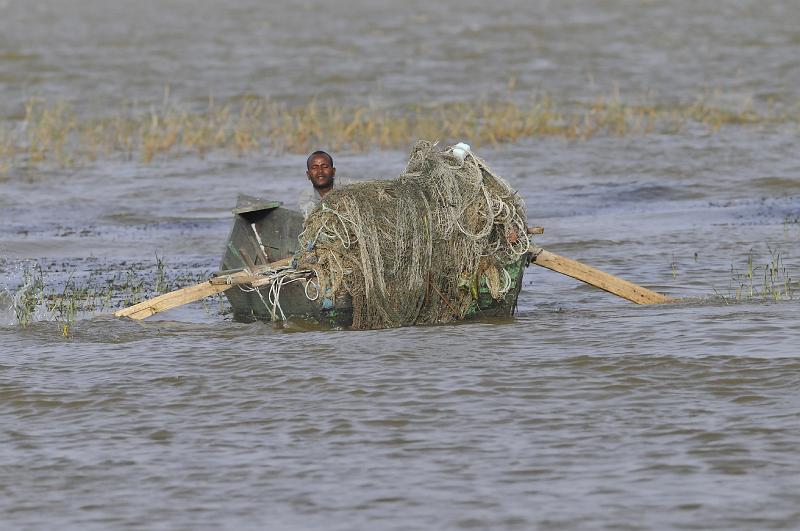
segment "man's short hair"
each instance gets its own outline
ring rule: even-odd
[[[311,161],[315,156],[322,155],[328,158],[331,167],[335,167],[334,166],[333,160],[331,155],[324,151],[319,150],[314,152],[310,155],[309,156],[307,160],[307,169],[310,169],[310,163]]]

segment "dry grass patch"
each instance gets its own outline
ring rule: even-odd
[[[760,113],[749,99],[730,104],[718,93],[705,94],[690,102],[677,104],[627,103],[616,93],[583,102],[558,102],[546,95],[525,98],[513,94],[504,99],[391,108],[379,108],[371,106],[349,107],[313,100],[305,105],[292,107],[262,98],[250,97],[220,105],[211,98],[204,109],[191,109],[168,101],[145,110],[131,105],[122,105],[111,116],[82,118],[66,103],[33,99],[25,102],[25,117],[21,123],[0,124],[0,173],[46,165],[60,167],[76,165],[102,158],[126,158],[148,163],[159,157],[192,155],[202,157],[211,151],[222,150],[241,155],[260,151],[305,153],[319,146],[338,151],[362,151],[372,149],[403,149],[417,138],[466,139],[474,145],[507,143],[526,138],[552,136],[570,139],[586,139],[600,135],[624,136],[657,133],[679,134],[688,123],[704,125],[714,132],[724,126],[800,124],[800,104],[780,112],[772,105]]]

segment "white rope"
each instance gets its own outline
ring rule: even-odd
[[[315,301],[319,298],[321,291],[319,285],[311,280],[307,280],[304,287],[304,291],[306,298],[310,301]],[[308,285],[313,285],[316,291],[316,295],[312,298],[308,293]]]
[[[248,287],[242,283],[238,286],[241,291],[247,293],[255,292],[259,297],[269,313],[272,320],[277,321],[280,314],[280,320],[285,321],[287,318],[280,304],[280,293],[283,286],[291,283],[306,279],[302,276],[289,279],[289,275],[309,273],[311,271],[305,270],[282,270],[255,280],[259,285]],[[264,298],[261,288],[269,284],[269,289],[267,293],[267,299]],[[304,289],[308,298],[307,285]],[[317,300],[309,298],[309,300]]]
[[[504,268],[500,268],[501,274],[502,272],[504,282],[502,288],[500,288],[499,292],[501,296],[506,295],[511,288],[512,284],[512,280],[510,275],[508,271]]]
[[[272,304],[271,314],[276,317],[272,318],[277,321],[276,316],[277,316],[276,309],[281,313],[281,320],[285,321],[286,317],[280,304],[280,293],[285,276],[279,276],[276,280],[270,284],[270,288],[268,294],[268,298]]]
[[[239,285],[239,289],[244,292],[247,293],[255,292],[258,296],[264,305],[266,309],[270,312],[272,321],[276,320],[275,316],[269,306],[267,302],[264,298],[259,288],[254,288],[246,289],[243,285]]]

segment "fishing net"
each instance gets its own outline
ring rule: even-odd
[[[501,299],[511,287],[511,278],[503,267],[519,259],[529,247],[523,199],[502,179],[494,174],[478,156],[455,147],[437,151],[435,142],[419,141],[413,146],[405,172],[395,179],[360,182],[338,187],[326,195],[324,201],[310,212],[300,237],[301,251],[297,257],[298,267],[314,270],[323,300],[323,308],[332,306],[344,296],[352,299],[354,329],[368,329],[453,321],[464,318],[476,302],[476,287],[481,278],[495,299]]]

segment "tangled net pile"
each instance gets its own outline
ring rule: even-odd
[[[493,297],[499,300],[512,287],[511,279],[503,267],[525,255],[529,245],[524,204],[519,195],[501,178],[496,175],[476,155],[453,148],[437,151],[433,142],[419,141],[413,146],[405,172],[395,179],[368,181],[339,187],[327,194],[324,201],[310,213],[300,238],[302,252],[297,256],[298,268],[314,270],[321,294],[328,306],[343,297],[352,297],[354,329],[368,329],[453,321],[464,318],[476,303],[478,282],[483,278]]]

